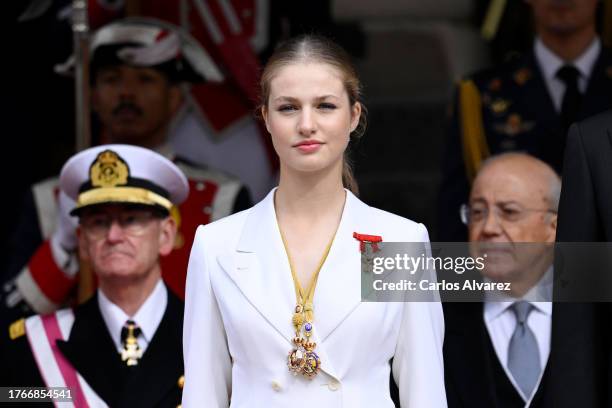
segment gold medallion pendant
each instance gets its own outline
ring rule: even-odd
[[[315,289],[318,276],[325,261],[330,251],[333,241],[333,237],[327,245],[318,265],[311,278],[309,287],[304,291],[297,277],[288,248],[287,243],[283,234],[279,227],[283,243],[287,256],[288,261],[294,284],[297,304],[291,320],[296,334],[292,340],[293,346],[287,357],[287,364],[289,371],[295,375],[301,375],[308,379],[313,379],[319,372],[321,368],[321,361],[319,355],[314,351],[317,343],[310,341],[313,332],[314,310],[313,302]]]
[[[321,361],[319,357],[314,351],[316,343],[309,341],[312,331],[312,324],[309,320],[304,323],[303,309],[301,305],[297,305],[295,313],[292,320],[296,332],[296,336],[292,340],[294,347],[289,353],[287,364],[291,372],[295,375],[300,374],[309,379],[314,378],[319,372],[321,365]],[[302,338],[302,331],[304,335]]]

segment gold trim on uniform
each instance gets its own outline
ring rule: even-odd
[[[115,187],[97,188],[83,192],[78,197],[76,209],[92,205],[106,203],[126,203],[150,205],[158,205],[170,211],[173,205],[171,201],[149,190],[138,187],[126,187]]]
[[[535,121],[523,121],[520,115],[514,113],[509,115],[506,122],[502,124],[497,124],[493,125],[494,129],[498,132],[508,136],[515,136],[518,134],[529,131],[535,126]]]
[[[522,86],[530,79],[532,75],[530,70],[527,68],[522,68],[517,71],[516,71],[514,75],[514,79],[518,85]]]
[[[490,107],[493,113],[499,115],[505,113],[509,107],[512,103],[511,101],[499,98],[495,100],[490,104]]]
[[[25,320],[26,319],[22,318],[12,323],[9,327],[9,336],[11,340],[14,340],[24,335],[25,335],[26,330],[25,325]]]
[[[181,389],[185,388],[184,387],[185,379],[184,375],[181,375],[178,380],[177,383],[178,387]]]
[[[483,126],[482,109],[482,102],[480,93],[473,81],[469,80],[464,80],[459,83],[460,100],[459,98],[461,122],[461,129],[464,162],[468,178],[471,182],[475,176],[481,165],[483,160],[490,155]]]

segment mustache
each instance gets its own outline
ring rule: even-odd
[[[112,115],[117,115],[121,113],[125,113],[126,112],[141,116],[143,113],[142,109],[137,105],[132,102],[126,101],[122,102],[120,102],[119,105],[112,110]]]

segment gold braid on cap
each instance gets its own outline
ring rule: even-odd
[[[124,203],[150,205],[158,205],[170,211],[173,205],[170,200],[146,188],[127,185],[129,180],[130,172],[128,164],[115,152],[111,150],[106,150],[98,154],[90,168],[89,179],[92,188],[79,194],[76,209],[97,204],[110,203]]]

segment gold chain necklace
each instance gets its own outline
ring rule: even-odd
[[[313,330],[313,322],[314,318],[313,303],[314,293],[319,273],[330,251],[335,236],[335,232],[328,244],[318,265],[311,279],[307,293],[302,288],[295,272],[286,240],[279,225],[279,230],[288,260],[294,284],[297,304],[292,317],[292,322],[295,332],[295,336],[292,340],[294,347],[289,353],[287,364],[291,372],[295,375],[300,374],[309,379],[314,378],[319,372],[321,365],[321,361],[315,350],[317,344],[310,340]]]

